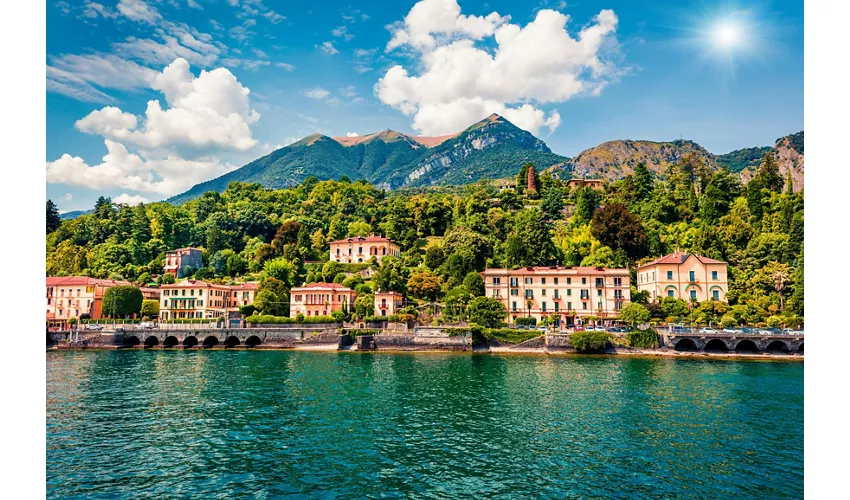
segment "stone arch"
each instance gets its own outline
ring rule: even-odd
[[[797,352],[801,354],[805,353],[804,352],[804,345],[802,342],[797,349]]]
[[[203,343],[203,347],[206,348],[211,348],[219,344],[218,338],[214,336],[209,336],[204,339]]]
[[[238,337],[234,336],[228,336],[225,340],[223,345],[227,348],[231,348],[239,345],[240,341]]]
[[[177,346],[179,342],[176,336],[167,336],[163,343],[163,347],[166,348],[171,348]]]
[[[759,352],[758,347],[754,341],[749,339],[746,339],[739,341],[735,347],[735,351],[739,353],[744,352]]]
[[[788,345],[784,342],[780,340],[775,340],[766,345],[765,351],[770,352],[776,352],[789,353],[790,349]]]
[[[687,338],[683,338],[677,340],[674,345],[674,349],[678,351],[697,351],[697,346],[693,339]]]
[[[362,263],[363,261],[363,259],[362,258],[358,258],[358,263]]]
[[[135,335],[131,335],[129,336],[124,338],[123,345],[126,347],[131,347],[139,345],[141,343],[140,339],[136,336]]]
[[[723,340],[716,338],[709,340],[705,345],[703,349],[706,351],[725,352],[729,351],[729,346]]]
[[[255,347],[262,344],[261,340],[258,336],[254,335],[250,335],[245,341],[245,346],[248,347]]]
[[[144,347],[147,348],[155,347],[155,346],[159,345],[159,339],[155,336],[150,336],[145,339],[144,343]]]
[[[189,336],[183,339],[183,346],[187,348],[189,348],[194,347],[198,345],[198,341],[197,337],[193,336]]]

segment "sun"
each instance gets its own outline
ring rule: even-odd
[[[728,50],[733,49],[741,45],[742,38],[741,29],[736,23],[729,21],[722,21],[714,28],[713,35],[713,40],[715,45],[720,48]]]

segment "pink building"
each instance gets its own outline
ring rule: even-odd
[[[695,300],[699,302],[707,300],[726,301],[726,295],[728,291],[728,284],[727,263],[695,254],[679,252],[673,253],[637,267],[638,291],[649,291],[651,301],[659,300],[665,297],[681,298],[687,301]]]
[[[189,269],[198,269],[203,267],[202,250],[197,248],[189,247],[184,248],[179,248],[165,253],[164,272],[168,274],[172,274],[176,278],[181,278],[185,275],[185,271]]]
[[[485,282],[486,296],[501,300],[508,309],[510,321],[523,316],[535,317],[539,322],[544,316],[557,315],[557,326],[568,327],[574,324],[582,324],[587,317],[610,319],[618,317],[624,303],[630,300],[629,272],[626,268],[576,267],[551,266],[547,267],[527,267],[514,270],[501,268],[486,269],[482,274]]]
[[[351,289],[335,283],[324,283],[320,282],[298,287],[292,288],[290,292],[290,317],[294,317],[300,314],[307,316],[328,316],[334,311],[340,310],[349,311],[353,310],[354,303],[357,293]]]
[[[91,319],[100,319],[102,315],[102,298],[107,289],[114,286],[132,285],[128,282],[105,279],[100,279],[81,276],[71,276],[67,277],[46,277],[46,319],[49,327],[63,327],[67,324],[67,320],[72,317],[79,319],[82,314],[88,314]]]
[[[400,248],[396,243],[389,239],[377,236],[373,232],[369,237],[351,237],[341,240],[334,241],[329,243],[330,249],[330,260],[342,263],[360,263],[367,262],[372,256],[376,257],[378,263],[380,263],[383,257],[389,255],[398,257],[400,253]]]
[[[377,316],[389,316],[397,313],[397,311],[403,307],[403,297],[401,293],[393,291],[385,292],[379,292],[374,292],[374,314]]]

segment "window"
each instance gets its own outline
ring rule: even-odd
[[[198,302],[198,306],[201,307],[203,307],[203,300],[199,300]]]
[[[182,294],[180,295],[184,296],[186,295],[186,291],[184,288],[182,291]]]
[[[554,304],[554,310],[555,312],[559,312],[559,305],[556,301]]]
[[[623,297],[623,291],[621,290],[615,290],[614,294],[614,298],[617,299],[622,299]]]
[[[544,296],[546,296],[546,289],[542,289],[541,291],[541,295]]]
[[[695,271],[689,271],[689,281],[693,282],[694,280],[695,282]]]
[[[718,280],[718,272],[716,271],[712,271],[712,280]]]
[[[614,284],[616,286],[621,286],[622,284],[622,278],[618,277],[614,277],[616,278],[613,278]]]
[[[615,305],[615,310],[619,311],[622,310],[623,304],[622,302],[616,302]]]
[[[601,297],[602,295],[602,290],[598,289],[597,290],[597,296]]]
[[[518,302],[514,301],[512,303],[512,310],[515,311],[517,310],[517,303]]]
[[[511,277],[513,278],[510,278],[510,286],[514,287],[518,286],[518,280],[519,279]]]
[[[510,295],[514,296],[518,295],[518,290],[514,288],[510,290]]]
[[[604,278],[596,278],[595,281],[595,286],[599,288],[599,287],[603,287],[604,283]]]
[[[492,279],[492,283],[493,285],[497,285],[500,284],[500,278],[496,277],[493,277]]]
[[[531,277],[527,277],[524,279],[524,283],[527,284],[533,284],[533,278]]]
[[[543,277],[541,279],[541,284],[546,284],[546,279],[547,278]]]
[[[690,292],[690,297],[693,301],[694,300],[697,298],[696,291],[692,289]]]
[[[571,302],[567,302],[567,310],[571,310],[572,308],[572,304]]]
[[[340,248],[337,248],[336,251],[336,255],[339,256],[340,254]]]
[[[358,247],[358,254],[362,254],[363,252],[362,246],[360,247]]]
[[[544,300],[541,305],[543,313],[547,311],[547,304]]]
[[[672,280],[673,278],[673,271],[667,271],[667,280]]]
[[[582,283],[583,285],[586,284],[586,278],[584,277],[582,277]]]
[[[582,302],[582,306],[583,310],[586,310],[587,308],[587,302]]]
[[[719,292],[718,290],[714,290],[712,293],[712,296],[713,300],[718,301],[719,299]]]
[[[190,291],[190,296],[194,296],[195,294],[195,290],[193,289],[191,290]]]
[[[581,290],[580,293],[582,300],[585,300],[589,298],[589,291],[587,290]]]
[[[199,290],[198,293],[199,296],[202,296],[203,294],[203,290]]]
[[[674,291],[671,289],[670,288],[667,292],[667,296],[670,297],[674,297]]]
[[[571,296],[572,294],[571,295],[572,290],[571,289],[567,289],[567,296]]]
[[[533,290],[526,290],[525,293],[525,297],[528,298],[533,298]]]
[[[492,295],[494,297],[499,297],[500,295],[500,291],[502,291],[498,289],[494,289]]]
[[[554,297],[555,299],[559,299],[560,298],[559,295],[557,288],[555,291],[554,289]]]
[[[558,277],[554,277],[553,280],[554,280],[554,284],[556,285],[560,282],[559,281]]]
[[[571,277],[568,277],[567,280],[567,284],[571,284]]]

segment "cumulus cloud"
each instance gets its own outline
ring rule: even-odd
[[[112,201],[117,204],[124,204],[132,206],[135,206],[141,203],[148,203],[151,201],[146,198],[140,195],[130,195],[126,193],[123,193],[112,199]]]
[[[312,99],[321,100],[327,98],[330,94],[330,92],[320,87],[317,87],[306,90],[303,95]]]
[[[295,66],[291,64],[282,62],[279,62],[275,63],[275,66],[283,69],[287,71],[293,71],[295,68]]]
[[[509,23],[509,18],[493,13],[483,17],[463,16],[455,0],[422,0],[413,7],[403,23],[393,27],[393,35],[386,49],[408,48],[418,57],[417,66],[422,68],[417,76],[400,64],[390,68],[375,86],[375,92],[381,101],[398,109],[413,118],[412,127],[424,134],[439,135],[455,132],[495,111],[522,128],[536,134],[543,126],[553,131],[562,122],[556,109],[545,114],[540,105],[564,102],[578,95],[596,95],[620,73],[610,58],[616,49],[615,33],[618,19],[612,10],[603,10],[573,38],[567,31],[568,16],[553,10],[540,10],[533,21],[524,26]],[[475,42],[486,38],[493,41],[480,46]]]
[[[150,6],[142,0],[120,0],[116,8],[123,16],[135,21],[140,21],[153,24],[156,20],[161,18],[161,16],[156,9]]]
[[[328,55],[334,55],[340,52],[334,47],[333,42],[327,41],[320,44],[322,45],[317,46],[322,52]]]
[[[346,137],[359,137],[360,134],[359,134],[355,132],[347,132],[346,135]]]
[[[250,105],[249,92],[225,67],[209,71],[202,70],[198,76],[193,75],[186,59],[177,59],[150,80],[150,88],[164,94],[165,106],[158,100],[149,100],[144,116],[137,116],[114,106],[108,106],[90,113],[76,122],[75,127],[82,132],[102,136],[108,152],[99,164],[89,165],[81,158],[66,154],[47,165],[47,182],[87,186],[93,189],[116,188],[167,195],[175,194],[197,183],[225,173],[234,167],[219,160],[214,154],[218,151],[248,151],[258,145],[249,127],[261,117]],[[134,147],[135,152],[129,151],[128,146]]]

